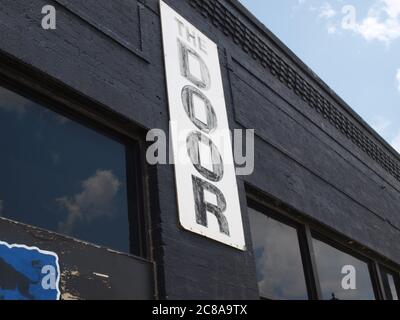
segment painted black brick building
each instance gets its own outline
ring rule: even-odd
[[[247,250],[241,251],[186,231],[179,224],[173,165],[150,165],[146,163],[146,133],[155,127],[168,132],[169,121],[161,26],[158,0],[81,1],[77,0],[3,0],[0,6],[0,126],[2,155],[0,177],[0,241],[10,244],[20,244],[54,252],[58,255],[60,268],[60,298],[65,299],[249,299],[267,298],[308,299],[352,298],[369,299],[396,299],[399,291],[400,249],[400,156],[379,136],[339,97],[236,0],[165,0],[167,4],[217,44],[230,129],[255,129],[255,169],[251,176],[237,176],[238,188]],[[357,271],[357,289],[349,292],[339,287],[344,265],[353,265]],[[57,15],[57,30],[43,30],[41,8],[46,5],[54,5]],[[0,297],[6,297],[8,288],[0,275]],[[122,214],[117,220],[110,217],[115,210]],[[106,190],[90,189],[101,184]],[[35,205],[47,197],[46,205]],[[43,171],[43,178],[34,174]],[[84,211],[93,212],[85,218]]]

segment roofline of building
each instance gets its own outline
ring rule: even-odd
[[[332,89],[309,67],[289,48],[276,36],[242,4],[237,0],[230,0],[230,3],[239,11],[265,36],[295,64],[303,72],[312,79],[336,102],[348,113],[371,135],[394,157],[400,162],[400,154],[380,135],[357,113]]]

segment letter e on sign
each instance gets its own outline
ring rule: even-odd
[[[178,133],[171,136],[175,167],[175,175],[180,224],[185,229],[241,250],[246,250],[243,228],[228,121],[217,45],[161,0],[160,6],[168,97],[171,132]]]

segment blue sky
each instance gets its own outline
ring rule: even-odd
[[[249,10],[277,36],[316,73],[389,143],[400,152],[400,0],[249,0],[240,0]]]

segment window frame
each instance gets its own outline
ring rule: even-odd
[[[129,252],[120,253],[136,256],[145,259],[151,259],[149,228],[149,218],[146,213],[149,207],[149,196],[146,182],[147,168],[144,154],[145,146],[145,132],[120,115],[104,106],[97,103],[62,85],[35,73],[24,70],[20,73],[21,65],[0,55],[0,86],[17,94],[39,105],[94,131],[103,136],[119,143],[124,147],[125,152],[127,191],[127,203],[128,207],[127,218],[127,223],[129,227]],[[37,75],[41,80],[36,79]],[[49,232],[55,231],[45,230]]]
[[[302,253],[303,267],[304,272],[308,274],[306,277],[307,285],[312,300],[323,300],[313,246],[313,237],[329,245],[366,263],[367,263],[370,276],[376,300],[386,300],[386,296],[382,280],[382,273],[380,269],[382,266],[392,271],[393,275],[398,275],[398,285],[400,290],[400,266],[390,261],[386,258],[351,239],[327,227],[322,226],[320,222],[306,216],[295,209],[285,204],[281,201],[260,191],[245,183],[247,206],[264,214],[266,210],[271,211],[283,221],[290,221],[300,226],[300,248],[305,251]],[[399,270],[398,272],[393,270]]]
[[[400,276],[399,272],[397,272],[381,264],[379,266],[380,275],[382,278],[382,286],[385,297],[388,300],[393,300],[393,296],[392,299],[389,299],[389,295],[392,296],[392,294],[390,290],[390,286],[387,277],[388,274],[392,276],[393,278],[396,291],[398,298],[399,301],[400,299]],[[384,280],[385,275],[386,276],[386,280]]]
[[[284,216],[278,214],[269,208],[264,207],[255,201],[252,200],[248,201],[248,207],[278,222],[293,228],[297,231],[297,237],[301,258],[306,287],[307,289],[308,300],[312,300],[315,299],[315,294],[317,289],[313,286],[313,282],[314,276],[311,265],[311,257],[308,256],[309,250],[307,241],[303,241],[307,238],[306,237],[304,226],[299,223]],[[261,299],[266,300],[273,300],[269,297],[265,297],[260,295]]]
[[[375,299],[375,300],[379,300],[380,296],[380,287],[379,287],[376,275],[376,270],[374,266],[374,261],[368,257],[350,249],[350,248],[339,242],[333,239],[328,237],[319,231],[311,231],[312,238],[321,242],[345,254],[349,255],[354,258],[366,264],[368,268],[369,275],[371,282]]]

